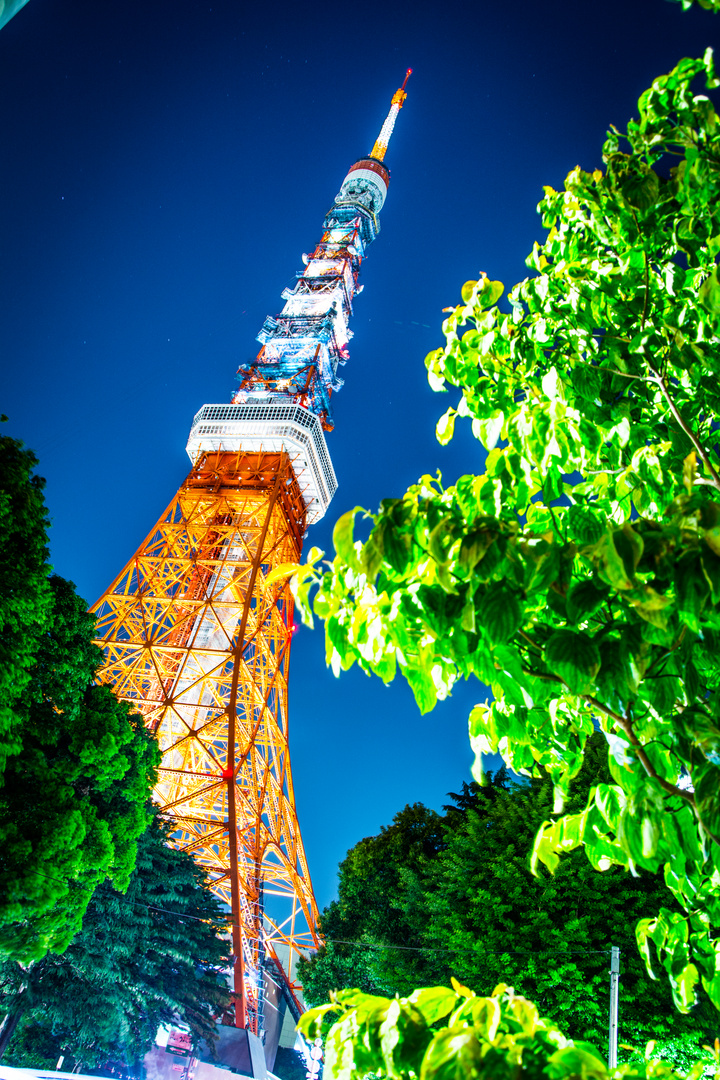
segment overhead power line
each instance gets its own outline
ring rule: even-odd
[[[412,946],[392,944],[382,944],[324,937],[323,944],[340,944],[368,950],[385,951],[389,950],[439,953],[444,955],[473,954],[478,950],[471,948],[452,948],[425,946]],[[521,950],[507,949],[489,952],[484,949],[484,955],[498,957],[509,955],[522,956],[552,955],[557,956],[590,955],[611,955],[611,946],[605,948],[591,949],[559,949]],[[106,897],[110,897],[119,903],[130,906],[143,908],[177,918],[207,923],[213,920],[176,911],[138,901],[128,900],[117,893],[104,890],[102,885],[98,885],[92,893],[99,892]],[[32,870],[33,873],[64,885],[64,881],[39,870]],[[91,891],[88,887],[79,882],[69,879],[68,883],[85,891]],[[230,920],[232,916],[228,912],[228,916],[221,916],[218,921]],[[623,943],[630,943],[632,939],[626,938]]]
[[[446,954],[473,953],[477,950],[470,948],[444,948],[428,946],[411,946],[388,944],[376,944],[343,939],[323,938],[324,944],[343,944],[363,948],[369,950],[393,950],[441,953]],[[569,955],[611,954],[611,946],[598,949],[561,949],[520,950],[504,949],[498,952],[484,952],[485,955],[499,956],[510,955],[524,955],[528,956],[545,955]]]

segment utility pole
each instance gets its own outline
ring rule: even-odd
[[[618,1029],[619,994],[619,963],[620,951],[619,947],[612,946],[611,951],[610,984],[610,1007],[609,1034],[608,1067],[612,1069],[617,1066]]]

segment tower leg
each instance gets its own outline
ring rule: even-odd
[[[299,560],[305,521],[304,503],[287,453],[218,453],[203,455],[139,551],[96,605],[98,642],[106,654],[100,677],[143,714],[163,753],[154,797],[175,824],[174,843],[191,852],[208,874],[209,884],[229,908],[233,943],[234,1024],[260,1033],[264,953],[281,965],[291,993],[295,991],[292,963],[299,953],[318,944],[317,913],[296,815],[288,746],[287,685],[293,609],[292,597],[285,582],[266,583],[274,566]]]

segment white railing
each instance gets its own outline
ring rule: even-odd
[[[276,452],[283,450],[290,456],[308,513],[308,525],[323,517],[337,488],[337,481],[319,418],[298,404],[264,403],[204,405],[194,417],[187,445],[187,452],[194,464],[202,453],[223,451]]]

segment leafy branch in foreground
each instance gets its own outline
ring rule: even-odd
[[[704,9],[714,12],[720,12],[720,0],[675,0],[682,4],[683,10],[689,10],[693,5],[696,2]]]
[[[336,1080],[360,1080],[372,1074],[397,1080],[466,1080],[474,1078],[505,1080],[509,1077],[551,1080],[574,1077],[590,1080],[651,1077],[666,1080],[682,1075],[667,1065],[650,1057],[609,1070],[592,1044],[566,1039],[552,1022],[540,1016],[536,1007],[501,983],[490,997],[479,997],[453,979],[453,988],[429,987],[417,990],[407,998],[387,999],[350,990],[334,994],[332,1002],[303,1014],[298,1027],[308,1038],[325,1037],[325,1067]],[[703,1060],[698,1060],[686,1074],[687,1080],[698,1080],[714,1060],[710,1054]]]
[[[639,923],[638,940],[650,967],[657,956],[668,973],[678,1008],[690,1009],[700,983],[720,1008],[720,709],[720,460],[716,441],[720,408],[720,121],[709,98],[691,89],[698,74],[717,88],[711,51],[701,60],[684,59],[639,98],[639,118],[622,134],[612,127],[603,149],[604,171],[571,170],[562,192],[547,187],[540,208],[548,234],[527,259],[534,274],[511,289],[509,314],[497,306],[504,287],[484,277],[468,283],[443,324],[446,343],[426,358],[430,383],[438,392],[456,386],[461,394],[437,424],[440,442],[450,441],[457,417],[467,417],[488,452],[484,474],[465,476],[449,487],[426,475],[401,498],[384,500],[365,544],[354,540],[355,509],[335,527],[336,558],[324,574],[305,566],[295,578],[295,593],[307,617],[314,586],[314,612],[326,621],[327,659],[337,673],[355,663],[389,682],[400,669],[425,712],[461,678],[473,676],[492,689],[493,702],[476,708],[470,718],[471,741],[478,754],[500,751],[508,766],[524,775],[544,767],[556,785],[556,813],[582,763],[587,737],[599,727],[606,736],[612,782],[595,785],[584,812],[548,821],[538,834],[533,857],[553,869],[560,854],[583,844],[592,865],[660,870],[682,910]]]
[[[633,924],[665,905],[674,907],[660,875],[639,871],[635,877],[617,866],[598,874],[579,849],[565,856],[552,876],[544,867],[533,877],[527,856],[538,828],[553,808],[552,782],[547,774],[519,783],[503,769],[486,773],[484,786],[464,784],[443,816],[419,804],[404,807],[378,835],[364,838],[350,850],[338,869],[338,897],[321,914],[320,924],[325,943],[310,959],[300,961],[298,972],[306,1001],[314,1006],[326,1002],[330,991],[353,988],[388,997],[410,995],[415,987],[449,983],[453,976],[482,996],[503,982],[534,1002],[542,1015],[550,1016],[567,1037],[605,1046],[609,1020],[608,971],[611,945],[621,946],[619,1005],[621,1042],[643,1048],[651,1039],[655,1044],[653,1056],[671,1062],[675,1068],[691,1067],[703,1045],[714,1039],[718,1015],[706,999],[686,1017],[673,1010],[668,982],[650,979],[633,942]],[[609,781],[605,738],[597,731],[587,743],[582,769],[572,782],[566,811],[583,810],[592,786]]]

